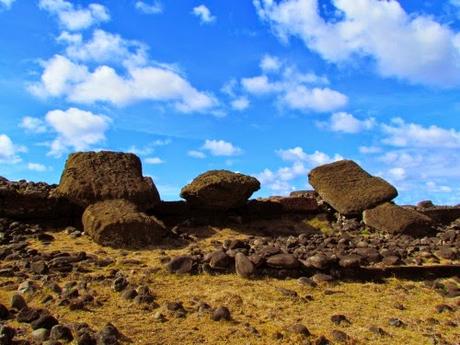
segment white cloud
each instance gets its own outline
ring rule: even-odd
[[[247,97],[242,96],[242,97],[237,98],[230,102],[233,109],[241,111],[246,109],[249,107],[250,103]]]
[[[164,162],[161,158],[157,157],[149,157],[145,159],[145,162],[148,164],[156,165],[161,164],[165,163]]]
[[[155,150],[156,147],[169,145],[172,141],[172,140],[168,138],[169,139],[158,139],[153,141],[149,143],[143,147],[139,148],[135,145],[132,145],[127,151],[134,154],[142,156],[146,156],[152,154]]]
[[[243,78],[241,81],[242,86],[247,92],[258,95],[270,93],[279,90],[278,84],[271,83],[266,75],[262,75],[260,76],[251,77],[247,78]]]
[[[277,155],[283,160],[286,161],[303,162],[307,163],[312,166],[315,166],[333,162],[344,159],[340,154],[336,154],[332,157],[323,152],[317,150],[310,154],[304,152],[303,148],[298,146],[293,148],[289,149],[282,150],[282,149],[276,151]]]
[[[391,123],[382,125],[382,131],[387,136],[383,139],[383,143],[394,146],[403,147],[450,148],[460,148],[460,132],[453,129],[446,129],[433,125],[426,127],[413,123],[407,123],[400,118],[394,118]]]
[[[201,25],[202,24],[208,24],[214,22],[217,18],[211,14],[211,12],[205,5],[201,4],[201,5],[194,7],[192,11],[192,14],[198,17],[199,17]]]
[[[234,156],[238,155],[242,153],[242,150],[238,147],[234,146],[232,143],[224,141],[225,140],[206,140],[202,147],[203,150],[209,151],[211,155],[216,156]]]
[[[0,134],[0,163],[7,164],[15,164],[21,161],[21,159],[18,155],[18,153],[27,151],[26,147],[15,145],[10,137],[5,134]]]
[[[95,3],[89,4],[87,8],[83,8],[76,6],[70,2],[63,0],[39,0],[39,7],[57,16],[60,24],[62,26],[68,30],[75,31],[86,29],[94,25],[110,20],[110,15],[106,7],[100,4]]]
[[[278,71],[281,67],[282,63],[278,57],[269,55],[265,55],[262,60],[261,59],[260,66],[261,70],[265,72]]]
[[[312,111],[319,112],[335,111],[345,106],[348,102],[347,96],[335,90],[325,87],[312,87],[312,85],[321,85],[328,84],[329,80],[325,77],[319,76],[313,73],[300,73],[295,66],[287,66],[285,63],[281,69],[282,63],[277,60],[273,57],[265,56],[261,61],[260,66],[264,73],[269,70],[274,73],[272,80],[265,74],[241,79],[241,86],[247,93],[259,96],[271,94],[275,94],[277,102],[281,105],[286,106],[290,109],[308,112]]]
[[[375,119],[371,118],[360,120],[353,116],[352,114],[344,112],[338,112],[331,115],[329,122],[317,122],[317,126],[328,129],[332,131],[353,134],[372,129],[375,125]]]
[[[24,129],[28,132],[35,133],[43,133],[47,131],[47,129],[46,125],[42,119],[28,116],[27,116],[22,119],[20,124],[19,125],[20,127]]]
[[[135,4],[135,8],[142,12],[142,13],[149,14],[158,14],[163,12],[163,6],[160,1],[155,1],[150,4],[147,3],[143,1],[137,1]]]
[[[274,171],[270,169],[265,169],[260,173],[256,175],[263,187],[265,187],[277,193],[286,194],[296,189],[292,182],[294,180],[300,177],[306,177],[311,168],[320,165],[343,159],[341,155],[336,154],[332,157],[325,153],[324,152],[316,151],[310,154],[305,152],[302,147],[294,147],[294,148],[282,150],[277,150],[276,154],[284,161],[292,162],[292,165],[279,168],[278,170]]]
[[[58,40],[67,44],[66,51],[66,56],[76,61],[91,61],[100,63],[111,62],[121,62],[128,66],[146,65],[147,61],[147,47],[142,43],[132,40],[125,40],[119,35],[110,33],[100,29],[94,31],[90,40],[83,42],[80,34],[70,34],[64,31],[58,38]]]
[[[363,154],[372,154],[381,152],[382,150],[380,147],[376,146],[360,146],[359,148],[359,152]]]
[[[206,158],[206,154],[200,151],[196,150],[191,150],[187,152],[187,155],[191,157],[199,159],[203,159]]]
[[[396,167],[389,170],[388,173],[393,179],[398,181],[403,180],[407,177],[406,175],[406,171],[404,168],[400,167]]]
[[[307,47],[321,55],[325,60],[335,63],[352,60],[356,57],[372,58],[376,63],[378,73],[385,77],[396,77],[410,82],[438,86],[450,86],[460,84],[460,34],[454,31],[446,24],[437,23],[432,17],[420,14],[408,14],[397,1],[361,0],[357,1],[335,0],[332,3],[336,10],[336,17],[326,21],[320,14],[318,0],[288,0],[277,2],[270,0],[253,0],[259,17],[270,24],[278,36],[286,42],[290,36],[301,38]]]
[[[185,112],[206,111],[217,106],[217,100],[211,95],[197,90],[185,79],[175,71],[162,67],[156,66],[136,67],[132,66],[128,67],[127,76],[119,75],[115,69],[106,65],[99,66],[92,72],[84,65],[78,64],[61,55],[56,55],[44,64],[45,68],[40,82],[30,85],[29,90],[34,94],[41,97],[54,96],[52,97],[64,96],[70,101],[78,103],[89,104],[97,102],[106,102],[121,106],[141,101],[155,101],[172,103],[178,111]]]
[[[347,96],[337,91],[327,88],[317,88],[309,89],[302,85],[300,85],[288,91],[282,98],[285,103],[291,108],[306,111],[326,112],[336,110],[345,106],[348,102]]]
[[[31,162],[27,164],[28,171],[29,170],[39,172],[43,172],[47,171],[47,167],[45,165],[38,163],[31,163]]]
[[[12,5],[15,1],[16,0],[0,0],[0,5],[7,9],[10,9]]]
[[[99,115],[88,111],[84,111],[76,108],[70,108],[66,111],[60,110],[54,110],[47,113],[45,117],[46,121],[51,128],[57,133],[57,137],[52,141],[50,151],[48,155],[59,157],[70,149],[78,151],[86,150],[93,145],[103,142],[106,139],[105,134],[109,127],[111,122],[110,118],[104,115]]]

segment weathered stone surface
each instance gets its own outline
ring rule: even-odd
[[[227,210],[233,208],[241,207],[245,205],[249,197],[256,191],[260,189],[260,184],[258,180],[253,177],[225,170],[212,170],[202,174],[197,177],[189,184],[182,188],[181,193],[181,197],[187,200],[190,205],[197,208],[223,210]]]
[[[293,269],[299,267],[300,264],[298,260],[291,254],[278,254],[276,255],[270,256],[267,260],[267,264],[272,267],[276,268]]]
[[[48,220],[52,220],[64,217],[68,218],[72,217],[76,217],[81,214],[83,210],[73,204],[68,200],[62,197],[55,196],[55,192],[56,185],[49,185],[43,182],[29,182],[24,180],[16,181],[10,181],[0,177],[0,216],[11,217],[9,218],[24,220],[31,219],[40,220],[44,219]]]
[[[255,270],[255,267],[251,260],[245,255],[242,253],[237,253],[235,256],[235,268],[236,272],[239,276],[244,278],[248,278],[252,276]]]
[[[441,205],[436,207],[430,207],[418,208],[417,211],[429,217],[434,221],[441,224],[448,224],[459,218],[460,218],[460,206],[451,206],[453,207],[446,206],[442,207]]]
[[[85,232],[96,242],[102,245],[118,248],[140,248],[159,243],[166,233],[164,225],[154,217],[150,216],[138,211],[137,206],[128,201],[124,200],[108,200],[93,204],[86,209],[83,215],[82,220]]]
[[[136,155],[129,153],[123,153],[102,151],[100,152],[81,152],[70,154],[68,158],[58,187],[56,190],[57,195],[63,196],[84,208],[96,202],[111,199],[125,199],[131,201],[142,209],[150,209],[161,201],[157,190],[151,178],[142,176],[142,168],[140,159]]]
[[[311,170],[308,176],[309,182],[315,189],[324,201],[331,205],[335,209],[342,214],[347,215],[354,215],[358,214],[364,210],[378,205],[384,202],[389,201],[396,197],[398,193],[396,189],[381,178],[372,176],[362,169],[359,165],[349,159],[323,165]]]
[[[416,236],[425,235],[432,231],[432,219],[414,210],[401,207],[391,203],[385,203],[374,208],[364,211],[363,218],[365,224],[377,230],[395,234],[399,233]]]
[[[192,271],[194,262],[193,258],[190,256],[178,256],[169,261],[167,265],[168,270],[172,273],[183,274],[189,273]]]
[[[320,209],[317,201],[315,198],[302,196],[290,196],[288,197],[274,196],[269,198],[258,200],[261,201],[268,201],[274,203],[279,203],[281,207],[281,212],[288,213],[317,213]]]

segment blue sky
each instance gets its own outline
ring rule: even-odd
[[[164,200],[179,199],[179,189],[202,171],[224,168],[257,176],[264,186],[256,196],[277,195],[308,188],[307,173],[314,166],[344,158],[355,160],[372,173],[388,179],[400,190],[400,204],[430,199],[438,203],[455,204],[460,203],[460,97],[460,1],[290,0],[139,1],[135,0],[100,1],[30,0],[0,0],[0,174],[10,179],[24,179],[57,183],[68,153],[77,150],[114,150],[135,152],[142,158],[145,174],[153,177]]]

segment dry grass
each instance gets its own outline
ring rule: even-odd
[[[60,307],[53,303],[47,306],[62,322],[86,322],[97,329],[110,321],[135,344],[236,344],[304,344],[306,338],[291,334],[286,329],[295,322],[303,323],[313,335],[310,339],[323,335],[331,339],[331,330],[338,329],[347,333],[356,344],[396,344],[413,345],[434,344],[427,334],[439,334],[451,344],[458,344],[460,337],[459,329],[446,325],[447,320],[460,323],[460,311],[439,314],[435,313],[435,306],[442,303],[455,304],[459,301],[445,299],[433,290],[425,287],[423,283],[390,279],[384,284],[364,283],[340,283],[336,285],[311,288],[299,285],[296,280],[277,280],[273,279],[245,280],[233,275],[211,276],[207,275],[179,276],[167,273],[160,262],[161,256],[173,256],[180,253],[187,252],[188,248],[169,250],[122,251],[98,246],[85,237],[73,241],[65,232],[54,233],[56,240],[47,246],[35,241],[31,245],[42,251],[60,250],[73,252],[83,251],[114,259],[115,264],[93,271],[91,275],[108,274],[114,268],[122,270],[134,284],[147,283],[157,297],[158,309],[146,310],[134,303],[124,300],[110,288],[110,280],[91,283],[90,288],[102,305],[86,311],[71,311],[66,307]],[[197,300],[206,302],[214,307],[224,305],[231,310],[233,322],[213,322],[208,314],[197,312],[194,306]],[[244,236],[227,229],[220,231],[215,230],[214,236],[198,241],[197,247],[211,249],[211,241]],[[189,312],[185,318],[177,318],[166,310],[165,302],[181,301]],[[345,314],[352,323],[348,326],[336,326],[329,320],[333,314]],[[373,324],[385,329],[391,335],[383,337],[375,335],[367,329]],[[408,325],[403,328],[391,327],[387,320],[393,317],[400,318]],[[33,296],[30,303],[38,307],[42,298],[51,292],[44,290]],[[299,298],[286,297],[278,291],[277,286],[298,292]],[[7,304],[12,293],[5,288],[0,288],[0,302]],[[162,323],[153,318],[158,310],[169,320]],[[78,276],[72,275],[57,283],[62,285],[69,280],[78,280]],[[127,259],[137,259],[143,264],[131,264],[121,263]],[[407,308],[401,311],[394,307],[395,303],[402,303]],[[433,326],[426,320],[433,317],[440,323]],[[280,340],[275,340],[274,335],[280,331],[284,337]],[[247,325],[255,328],[259,334],[254,334]],[[303,297],[310,295],[314,300],[307,301]],[[10,279],[0,278],[2,283]]]

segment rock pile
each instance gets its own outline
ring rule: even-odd
[[[245,278],[267,275],[281,277],[289,276],[294,277],[308,274],[325,273],[338,278],[343,270],[365,267],[384,268],[388,266],[403,265],[411,266],[447,263],[456,263],[460,258],[460,221],[456,221],[449,226],[440,228],[435,237],[414,238],[403,234],[392,235],[376,232],[363,235],[360,227],[344,229],[338,222],[336,232],[328,235],[321,233],[295,236],[265,237],[254,236],[243,240],[227,240],[222,243],[215,243],[216,250],[210,253],[194,250],[189,255],[174,258],[166,265],[172,273],[189,273],[206,272],[212,274],[234,272]],[[453,267],[459,270],[459,265]]]
[[[16,182],[10,181],[4,178],[0,178],[0,216],[12,218],[20,220],[55,220],[63,218],[70,219],[78,216],[81,212],[80,208],[75,205],[65,198],[57,196],[55,192],[57,185],[52,185],[42,182],[37,183],[21,180]]]
[[[81,152],[70,155],[67,161],[56,192],[60,195],[85,208],[82,219],[85,232],[101,245],[130,248],[141,247],[158,244],[166,232],[164,225],[154,217],[141,212],[154,206],[160,202],[159,194],[151,178],[143,177],[140,159],[133,154],[102,151],[103,152]]]
[[[414,210],[405,209],[389,202],[398,195],[397,190],[387,182],[380,178],[372,176],[365,171],[355,162],[348,160],[344,160],[323,165],[312,170],[308,175],[309,181],[321,198],[340,213],[346,216],[358,216],[362,214],[365,224],[380,231],[392,233],[402,233],[412,235],[423,235],[429,233],[432,229],[433,223],[432,219]]]

